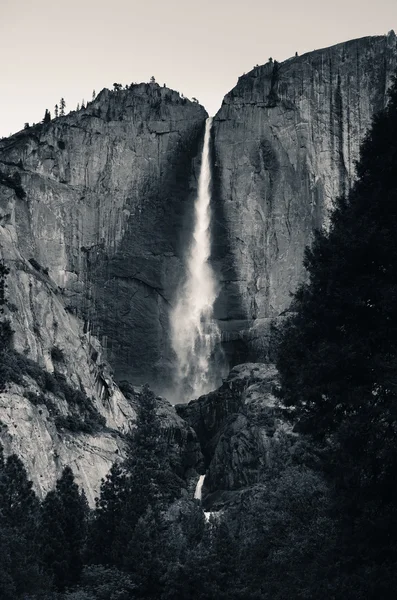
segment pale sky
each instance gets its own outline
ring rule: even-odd
[[[83,100],[90,100],[93,88],[97,92],[115,82],[126,83],[146,81],[153,75],[160,84],[164,83],[188,97],[196,97],[212,116],[217,111],[225,94],[236,84],[238,76],[267,61],[270,55],[279,62],[291,56],[362,36],[385,34],[391,29],[397,30],[397,0],[221,0],[0,0],[0,137],[22,129],[25,122],[37,122],[42,119],[46,108],[51,110],[63,95],[70,110]]]

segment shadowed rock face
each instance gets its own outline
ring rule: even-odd
[[[135,401],[125,397],[115,383],[107,358],[120,379],[149,380],[153,385],[168,363],[168,311],[178,282],[182,277],[183,233],[188,232],[195,186],[195,164],[206,116],[203,108],[180,97],[177,93],[152,83],[117,92],[103,91],[86,109],[24,131],[0,142],[0,256],[9,267],[6,316],[11,321],[14,349],[23,357],[35,362],[37,372],[62,375],[70,389],[85,394],[106,424],[93,433],[56,427],[56,417],[70,418],[72,408],[64,396],[39,388],[36,381],[26,375],[19,385],[10,385],[0,398],[0,440],[7,454],[15,452],[21,457],[38,493],[42,496],[53,487],[66,463],[72,467],[78,483],[83,486],[92,505],[99,491],[100,481],[124,451],[123,435],[135,417]],[[158,399],[163,432],[170,442],[173,459],[182,477],[202,460],[195,434],[177,415],[168,402]]]
[[[267,321],[283,312],[290,305],[290,294],[304,277],[303,262],[304,247],[311,242],[313,230],[327,224],[327,219],[333,200],[351,186],[355,175],[355,163],[359,154],[359,146],[375,112],[384,107],[391,78],[397,64],[396,35],[392,31],[386,36],[362,38],[290,59],[280,64],[270,62],[241,77],[236,86],[226,97],[214,120],[215,197],[219,246],[215,248],[215,261],[223,285],[216,309],[225,340],[232,340],[232,355],[236,348],[240,355],[231,360],[265,359],[268,346],[262,342],[268,328]]]
[[[142,84],[117,92],[103,90],[87,108],[22,132],[0,143],[0,172],[7,177],[19,174],[25,199],[13,197],[8,208],[8,219],[15,222],[20,252],[27,258],[33,258],[48,271],[51,280],[61,288],[66,306],[84,319],[88,330],[99,337],[117,376],[137,383],[147,381],[156,387],[160,377],[163,381],[169,372],[170,358],[168,313],[179,281],[183,278],[183,257],[191,220],[192,202],[196,187],[196,175],[193,160],[199,152],[206,114],[203,108],[156,84]],[[11,187],[6,188],[6,198],[11,198]]]
[[[274,395],[274,389],[277,384],[277,372],[274,366],[255,363],[248,363],[234,367],[221,387],[217,390],[185,405],[176,405],[176,411],[196,432],[201,445],[205,463],[204,467],[206,474],[204,482],[204,503],[207,508],[215,509],[232,500],[242,491],[258,482],[260,473],[267,469],[268,457],[268,450],[271,439],[282,431],[289,431],[281,409],[277,406]]]

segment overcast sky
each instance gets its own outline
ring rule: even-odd
[[[63,95],[69,109],[75,109],[77,103],[91,98],[93,88],[98,92],[104,87],[112,87],[113,82],[126,83],[148,81],[153,74],[157,81],[179,91],[188,97],[197,97],[211,115],[217,111],[225,94],[235,85],[239,75],[250,70],[256,64],[262,64],[271,56],[280,61],[294,55],[358,37],[381,34],[397,28],[397,0],[226,0],[12,0],[0,0],[0,136],[5,136],[22,128],[25,122],[37,122],[42,119],[46,108],[51,110]]]

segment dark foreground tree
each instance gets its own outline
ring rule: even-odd
[[[47,108],[45,111],[44,117],[42,122],[45,123],[47,123],[51,121],[51,114],[49,110]]]
[[[397,368],[397,80],[393,81],[388,106],[376,116],[362,146],[357,171],[358,178],[348,196],[339,199],[332,217],[329,232],[319,232],[311,249],[306,251],[305,265],[309,276],[308,283],[301,286],[295,297],[294,308],[295,312],[285,330],[278,358],[281,383],[281,398],[300,422],[301,429],[327,442],[329,449],[328,468],[335,487],[335,512],[341,516],[340,539],[340,552],[349,571],[340,568],[337,597],[362,598],[392,598],[396,588],[397,542]]]
[[[22,529],[27,533],[31,535],[35,527],[35,523],[38,515],[39,502],[32,488],[32,482],[28,479],[26,471],[20,459],[15,455],[11,455],[5,460],[3,459],[1,446],[0,449],[0,525],[2,522],[7,526]]]
[[[100,497],[96,499],[96,508],[90,530],[90,537],[87,551],[90,562],[95,564],[110,565],[116,564],[116,558],[114,554],[114,547],[117,535],[118,527],[122,517],[124,508],[127,498],[127,483],[125,471],[118,463],[114,463],[106,477],[101,483],[100,493]]]
[[[62,590],[69,586],[75,585],[79,580],[83,565],[83,554],[85,541],[88,510],[85,496],[80,493],[77,485],[74,481],[73,471],[69,467],[65,467],[61,477],[57,482],[56,489],[48,493],[43,503],[40,526],[41,552],[43,562],[46,566],[47,571],[53,578],[57,589]]]
[[[305,265],[309,275],[309,282],[301,286],[296,295],[294,305],[296,312],[285,333],[278,359],[278,366],[281,376],[281,391],[284,403],[295,408],[299,417],[312,421],[311,429],[322,436],[336,429],[347,417],[360,414],[363,408],[372,410],[374,419],[383,409],[392,410],[397,390],[397,159],[397,85],[395,81],[390,94],[390,101],[387,108],[375,117],[373,124],[361,148],[361,156],[357,169],[358,179],[347,198],[341,197],[331,218],[330,232],[318,232],[313,246],[306,251]]]

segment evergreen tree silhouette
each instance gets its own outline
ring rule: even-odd
[[[397,468],[397,129],[397,79],[393,79],[388,106],[377,115],[362,145],[357,170],[357,180],[348,195],[340,198],[332,215],[330,231],[317,232],[313,247],[306,250],[305,265],[310,279],[296,292],[293,307],[294,313],[284,333],[277,361],[281,383],[280,395],[284,403],[298,419],[300,429],[323,441],[327,450],[325,466],[335,488],[334,511],[341,520],[339,550],[342,555],[354,558],[349,569],[340,569],[338,597],[392,598],[396,586],[397,538],[397,481],[395,475]],[[344,582],[351,578],[354,567],[355,586],[354,593]]]
[[[397,284],[395,276],[397,265],[397,176],[397,83],[394,79],[387,108],[376,116],[361,148],[360,160],[357,166],[358,179],[348,196],[339,198],[331,220],[330,232],[318,231],[313,246],[306,250],[305,264],[310,280],[296,292],[293,307],[296,313],[290,321],[280,347],[278,366],[281,376],[281,394],[285,404],[292,407],[301,419],[310,421],[312,430],[323,436],[337,428],[344,419],[372,406],[375,416],[381,406],[391,406],[397,392]]]
[[[95,564],[113,565],[117,562],[114,555],[114,545],[127,497],[127,484],[125,471],[118,463],[114,463],[111,468],[105,479],[102,479],[100,491],[100,497],[96,499],[96,508],[90,530],[88,549],[88,554],[90,561]]]
[[[49,110],[47,108],[45,111],[44,117],[42,122],[45,123],[47,123],[51,121],[51,114]]]
[[[54,578],[54,582],[58,590],[62,591],[69,586],[75,585],[78,581],[82,571],[84,546],[86,538],[88,508],[85,497],[79,491],[70,467],[65,467],[61,477],[57,482],[56,489],[48,493],[42,505],[40,529],[41,547],[41,555],[48,572]]]

